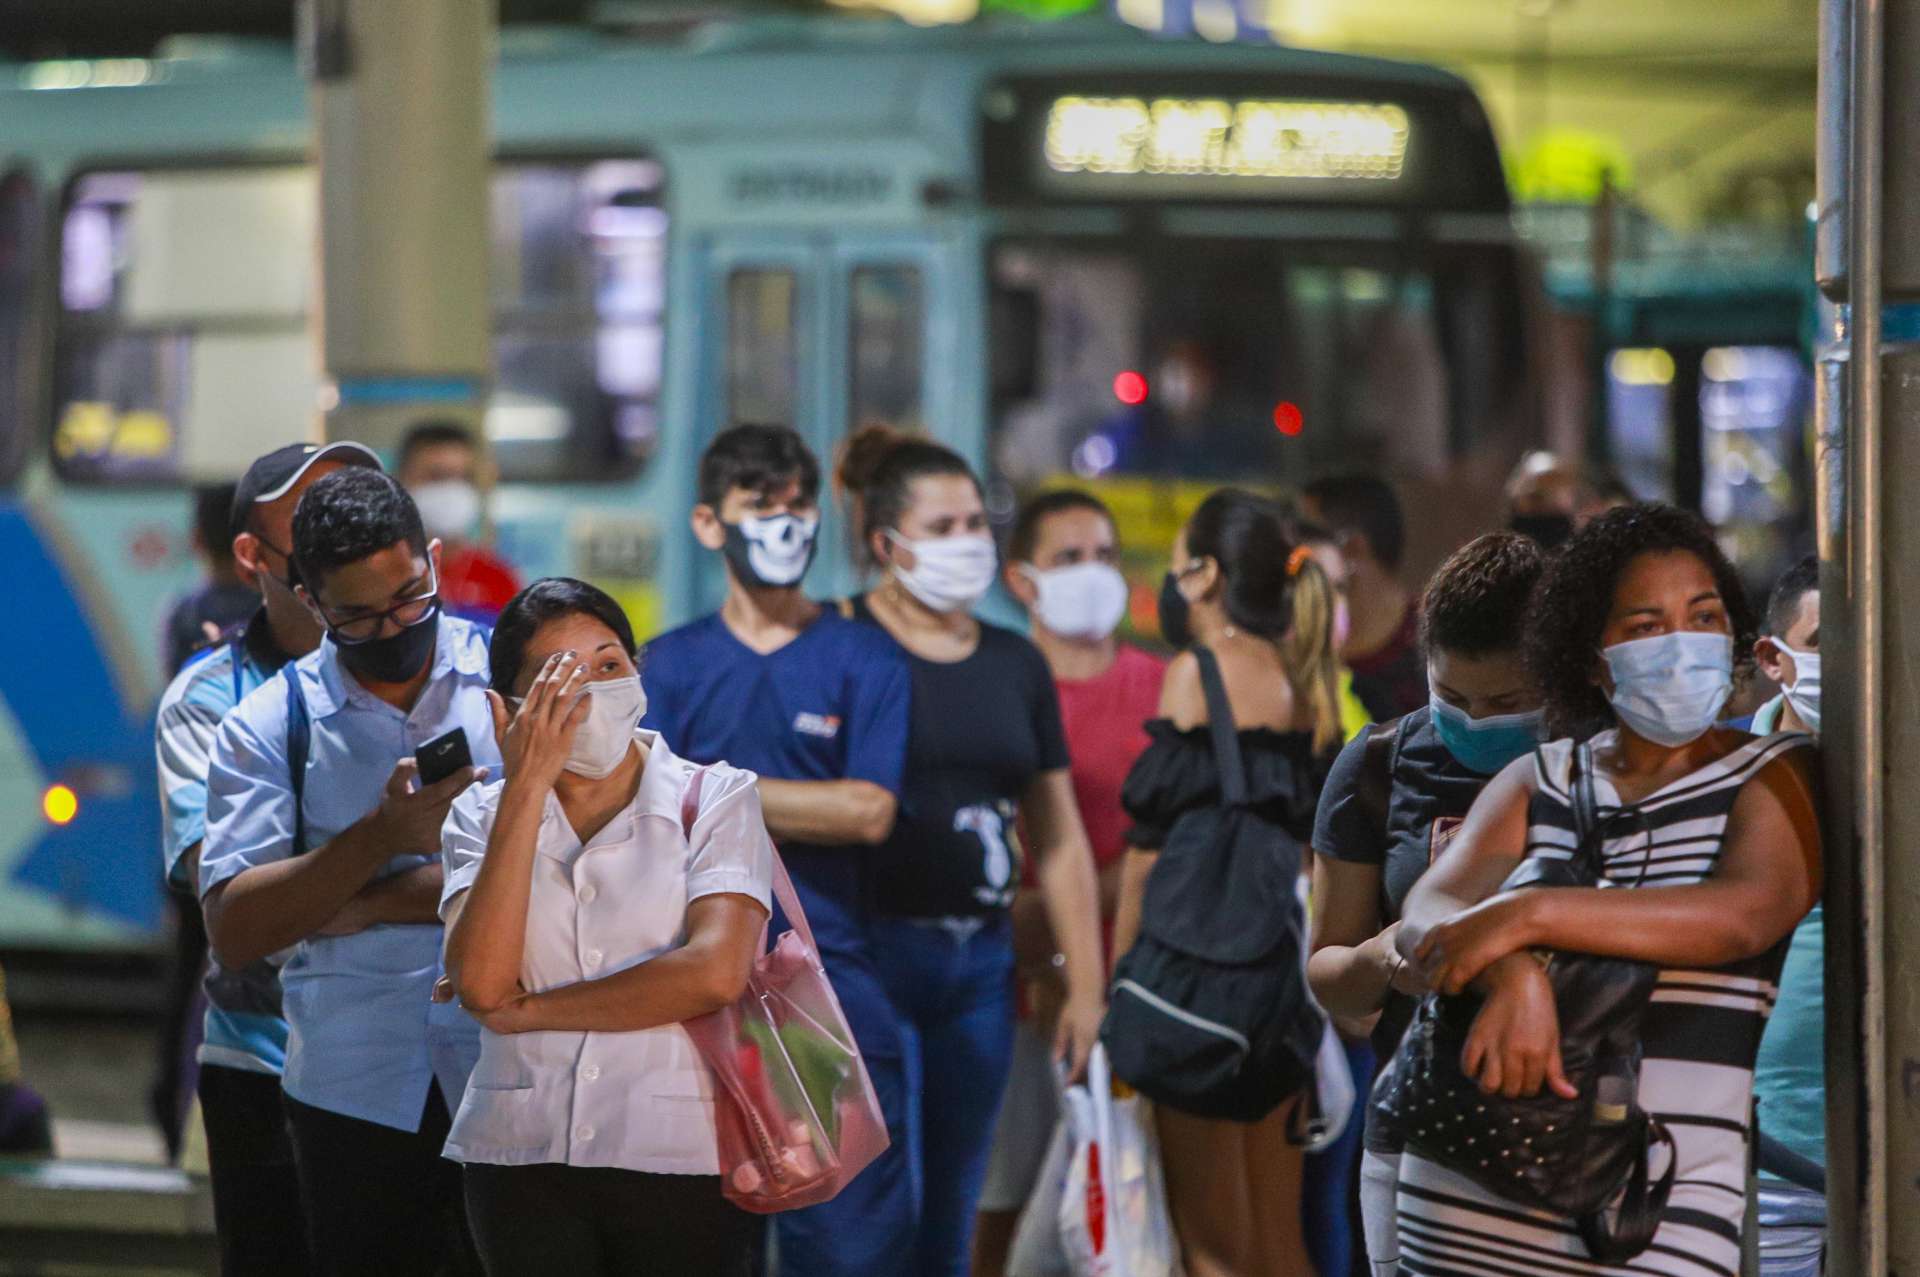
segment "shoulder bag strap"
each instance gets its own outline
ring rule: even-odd
[[[292,855],[302,855],[308,849],[304,809],[304,792],[310,749],[310,714],[295,664],[290,662],[283,667],[281,676],[286,684],[287,714],[287,732],[286,741],[290,785],[294,805]]]
[[[1576,855],[1590,862],[1595,872],[1599,871],[1604,856],[1598,842],[1599,823],[1597,802],[1594,786],[1594,763],[1591,744],[1583,741],[1576,744],[1572,759],[1569,789],[1573,802],[1573,814],[1577,844]]]
[[[1247,782],[1234,719],[1223,679],[1215,655],[1203,645],[1193,649],[1198,664],[1209,714],[1209,725],[1216,766],[1219,772],[1223,799],[1228,806],[1243,805],[1247,797]]]
[[[824,970],[817,945],[796,892],[776,847],[772,853],[772,894],[793,929],[800,935],[816,968]],[[701,798],[708,770],[707,766],[696,766],[683,794],[680,813],[683,832],[689,843],[699,814]],[[762,948],[767,947],[763,933]]]

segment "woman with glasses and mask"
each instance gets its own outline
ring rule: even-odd
[[[472,790],[454,805],[443,832],[446,967],[454,987],[483,1028],[479,1061],[452,1125],[445,1155],[463,1164],[468,1215],[483,1263],[493,1276],[550,1272],[571,1274],[748,1273],[757,1221],[722,1198],[715,1129],[714,1082],[682,1025],[742,996],[768,915],[773,856],[752,774],[721,763],[700,769],[673,754],[659,734],[637,728],[645,706],[630,623],[613,599],[582,581],[549,577],[520,592],[504,609],[490,649],[490,698],[506,780]]]
[[[1747,1186],[1753,1066],[1789,936],[1819,895],[1821,850],[1810,783],[1811,740],[1794,734],[1757,738],[1721,725],[1724,709],[1751,665],[1756,620],[1712,531],[1697,515],[1667,505],[1635,505],[1607,511],[1574,535],[1548,566],[1530,615],[1524,650],[1544,697],[1552,743],[1504,768],[1483,790],[1458,834],[1408,896],[1394,947],[1435,991],[1484,995],[1462,1062],[1485,1090],[1514,1098],[1551,1091],[1575,1098],[1562,1066],[1556,1003],[1540,954],[1554,950],[1636,959],[1661,969],[1643,1024],[1638,1102],[1671,1132],[1671,1151],[1654,1150],[1653,1176],[1674,1169],[1672,1193],[1650,1247],[1623,1266],[1593,1260],[1571,1222],[1526,1211],[1410,1151],[1401,1159],[1398,1210],[1401,1263],[1408,1272],[1686,1275],[1738,1272]],[[1571,845],[1579,740],[1590,744],[1606,886],[1500,890],[1528,852]]]
[[[928,1277],[966,1273],[975,1214],[1013,1049],[1015,959],[1009,909],[1019,884],[1021,849],[1016,820],[1028,836],[1067,988],[1053,1050],[1078,1075],[1097,1036],[1104,1006],[1096,871],[1073,791],[1057,696],[1047,662],[1027,639],[971,615],[996,578],[997,557],[978,483],[963,458],[938,444],[870,426],[850,439],[837,478],[852,499],[861,555],[884,576],[872,590],[849,601],[853,615],[884,630],[907,652],[913,685],[907,761],[897,822],[871,856],[875,954],[906,1041],[918,1119],[922,1203],[914,1249],[896,1271]]]

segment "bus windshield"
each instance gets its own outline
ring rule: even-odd
[[[1408,476],[1438,477],[1510,413],[1525,362],[1502,349],[1498,283],[1505,259],[1488,248],[1419,256],[1399,247],[1253,240],[1156,239],[1145,242],[1007,240],[994,249],[994,469],[1017,490],[1054,478],[1138,477],[1289,485],[1334,468],[1366,467]]]

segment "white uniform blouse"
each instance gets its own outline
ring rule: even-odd
[[[688,902],[712,894],[741,894],[769,906],[772,856],[753,773],[717,763],[707,771],[690,840],[682,831],[682,800],[695,767],[672,753],[656,732],[635,733],[650,751],[634,801],[582,847],[554,796],[548,797],[534,862],[521,980],[527,991],[536,992],[613,974],[684,944]],[[712,1078],[681,1025],[639,1031],[482,1033],[480,1058],[452,1125],[444,1155],[458,1161],[513,1165],[550,1162],[679,1174],[718,1174]],[[505,781],[470,788],[451,807],[443,832],[445,876],[441,913],[476,880]]]

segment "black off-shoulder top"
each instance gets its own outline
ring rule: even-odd
[[[1208,724],[1181,730],[1168,719],[1152,719],[1145,726],[1151,742],[1128,773],[1121,800],[1134,823],[1127,836],[1129,846],[1156,850],[1162,847],[1176,819],[1187,811],[1219,805],[1222,791]],[[1314,755],[1310,733],[1254,728],[1236,732],[1247,776],[1249,805],[1261,815],[1279,825],[1304,844],[1310,839],[1317,796],[1325,775],[1326,762]]]

